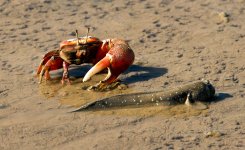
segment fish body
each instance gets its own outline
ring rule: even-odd
[[[167,91],[160,91],[146,92],[127,94],[123,94],[110,97],[101,99],[98,100],[81,106],[81,107],[77,109],[72,111],[73,112],[80,111],[97,110],[101,110],[111,108],[135,107],[145,106],[164,105],[169,105],[184,104],[188,98],[191,102],[199,101],[204,102],[211,101],[215,94],[215,88],[208,82],[210,81],[198,81],[196,82],[181,86],[175,88]]]

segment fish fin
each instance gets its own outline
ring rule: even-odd
[[[205,110],[209,108],[208,105],[205,104],[194,100],[192,94],[192,92],[189,92],[187,95],[186,102],[185,100],[185,105],[188,105],[186,106],[193,108],[191,109],[201,110]]]
[[[193,92],[188,92],[187,97],[185,103],[185,105],[190,106],[191,106],[196,102],[193,100],[192,93]]]

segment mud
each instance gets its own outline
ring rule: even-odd
[[[143,0],[102,0],[84,1],[74,0],[70,1],[46,0],[5,0],[0,2],[0,90],[0,149],[137,149],[245,149],[245,114],[244,110],[245,104],[244,98],[245,94],[245,70],[244,66],[245,50],[244,38],[245,34],[244,26],[245,22],[245,0],[206,1],[200,0],[157,0],[153,1]],[[43,55],[48,51],[56,48],[61,41],[76,37],[74,32],[77,28],[80,35],[85,37],[88,25],[91,27],[90,36],[95,36],[101,39],[114,38],[126,39],[135,54],[135,63],[119,78],[129,85],[128,89],[102,93],[92,93],[79,89],[94,84],[101,76],[95,77],[87,83],[80,82],[91,66],[74,66],[71,71],[73,86],[60,86],[61,73],[55,74],[57,78],[48,85],[39,85],[34,73]],[[195,112],[182,105],[168,108],[159,107],[115,110],[110,111],[77,113],[66,113],[74,107],[94,98],[126,93],[154,91],[185,84],[204,78],[209,79],[216,88],[218,96],[216,101],[210,104],[208,109]]]

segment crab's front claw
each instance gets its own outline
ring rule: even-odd
[[[94,85],[89,87],[88,90],[100,91],[104,91],[106,90],[108,85],[114,81],[117,77],[118,76],[113,75],[111,72],[111,67],[110,69],[111,63],[111,56],[107,54],[107,55],[94,66],[87,72],[83,79],[83,82],[85,82],[89,80],[90,80],[91,77],[97,73],[98,73],[105,69],[106,68],[108,68],[108,74],[106,78],[98,83]]]
[[[83,79],[83,82],[85,82],[91,79],[92,76],[100,72],[106,68],[107,68],[111,65],[110,64],[111,59],[109,55],[108,54],[94,66],[86,73]],[[109,71],[108,74],[111,74]]]
[[[132,50],[130,49],[128,45],[124,44],[119,44],[121,45],[116,45],[110,49],[110,50],[103,59],[102,59],[94,66],[87,72],[83,79],[83,82],[85,82],[89,80],[92,76],[108,67],[108,73],[105,79],[101,81],[97,84],[91,87],[90,89],[98,89],[101,91],[100,89],[108,89],[108,87],[113,86],[114,83],[118,84],[118,83],[115,82],[119,79],[116,78],[127,69],[133,63],[134,59],[134,54]]]

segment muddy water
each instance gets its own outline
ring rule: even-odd
[[[93,77],[89,82],[82,83],[82,78],[77,78],[71,77],[71,85],[62,85],[60,81],[61,79],[60,77],[56,77],[49,81],[40,84],[39,88],[41,94],[45,96],[47,100],[51,100],[58,99],[62,105],[74,106],[74,109],[89,102],[92,102],[99,99],[112,96],[119,94],[122,94],[138,92],[143,92],[138,90],[134,87],[130,87],[126,89],[120,89],[118,88],[110,91],[100,92],[90,91],[86,90],[89,86],[97,83],[104,78],[107,74],[98,74]],[[90,111],[87,113],[94,113],[100,115],[108,115],[131,116],[148,116],[155,115],[174,116],[178,116],[182,117],[193,116],[199,115],[207,112],[207,110],[203,109],[202,104],[198,104],[193,107],[189,107],[185,105],[167,106],[160,105],[158,106],[131,108],[121,108],[113,109],[98,111]]]
[[[68,105],[76,107],[78,107],[86,103],[91,102],[95,100],[115,95],[119,94],[123,94],[132,92],[136,92],[131,88],[123,89],[118,88],[110,91],[101,92],[91,91],[86,90],[89,86],[94,85],[103,79],[106,75],[107,74],[99,74],[95,76],[89,81],[84,83],[82,82],[82,78],[77,78],[71,77],[71,85],[67,84],[66,85],[62,85],[60,81],[62,79],[59,77],[52,78],[50,81],[47,81],[39,85],[40,93],[43,95],[48,99],[59,99],[60,103],[64,105]]]

